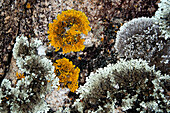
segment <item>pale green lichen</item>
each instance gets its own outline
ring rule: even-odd
[[[154,22],[159,25],[162,32],[163,35],[164,33],[165,37],[166,40],[170,38],[170,0],[160,0],[160,3],[158,3],[159,8],[158,9],[155,13],[155,14],[154,18],[158,21]]]
[[[5,110],[9,112],[16,113],[21,113],[26,112],[30,113],[47,112],[49,109],[49,107],[45,101],[45,95],[53,89],[51,88],[58,88],[59,83],[59,79],[55,76],[54,71],[54,66],[52,66],[52,62],[44,56],[39,56],[37,50],[38,47],[42,44],[41,41],[36,39],[29,42],[27,38],[22,35],[21,37],[17,37],[16,42],[14,46],[13,53],[14,58],[19,69],[23,73],[25,73],[23,78],[21,79],[17,79],[15,86],[10,83],[12,82],[6,79],[3,79],[0,90],[4,91],[0,95],[0,102],[1,100],[0,107],[1,107],[0,112],[4,111]]]
[[[127,112],[136,111],[137,113],[137,109],[144,112],[151,111],[159,110],[160,111],[165,112],[169,110],[168,103],[167,105],[168,101],[165,97],[164,94],[165,92],[160,81],[160,78],[163,77],[160,72],[161,71],[155,71],[155,67],[150,67],[146,61],[139,59],[133,60],[133,59],[129,61],[122,60],[116,64],[115,65],[111,64],[110,63],[107,67],[98,69],[95,73],[91,73],[89,77],[85,80],[87,81],[84,85],[79,87],[77,91],[78,94],[80,94],[79,99],[77,99],[73,106],[74,106],[76,110],[82,113],[85,112],[94,112],[98,111],[103,112],[110,112],[110,111],[114,112],[120,107],[122,112]],[[139,103],[144,103],[142,102],[146,103],[147,109]],[[152,103],[156,103],[154,107],[150,104],[154,104]],[[136,107],[139,106],[139,108]]]

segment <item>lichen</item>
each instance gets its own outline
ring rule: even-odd
[[[169,61],[169,57],[165,57],[165,58],[162,56],[169,56],[168,46],[170,42],[164,38],[166,36],[164,35],[163,35],[159,28],[159,25],[156,25],[155,22],[158,21],[154,18],[140,17],[142,18],[135,18],[121,26],[119,32],[118,30],[116,39],[115,43],[115,46],[114,46],[117,52],[119,57],[127,59],[131,59],[131,58],[135,59],[139,59],[140,58],[149,62],[149,65],[156,65],[156,70],[162,70],[160,71],[164,74],[169,74],[169,66],[163,62],[165,62],[165,59],[168,63]]]
[[[61,86],[62,88],[67,86],[70,90],[71,92],[75,92],[78,87],[78,81],[80,69],[77,66],[75,69],[75,65],[73,65],[72,61],[69,61],[69,59],[63,58],[55,61],[57,62],[53,64],[55,67],[55,71],[54,71],[56,75],[59,79],[60,84],[62,84]]]
[[[161,50],[163,45],[159,39],[163,38],[161,37],[159,37],[159,30],[158,26],[153,26],[153,25],[155,21],[153,18],[140,17],[142,18],[136,18],[126,23],[122,26],[121,25],[119,32],[118,30],[115,44],[115,48],[119,54],[120,57],[131,58],[142,58],[144,57],[146,61],[147,60],[153,55],[154,51],[159,51]]]
[[[159,8],[158,9],[155,13],[155,14],[154,18],[158,21],[154,22],[159,25],[160,29],[165,36],[165,38],[166,40],[170,38],[170,1],[168,0],[160,0],[160,3],[158,3]]]
[[[113,64],[109,64],[108,66],[104,68],[100,68],[94,73],[92,72],[88,78],[86,80],[87,82],[82,86],[81,86],[77,89],[77,93],[80,94],[79,99],[76,100],[73,106],[81,113],[86,112],[94,112],[98,111],[103,112],[109,112],[114,111],[120,107],[122,112],[131,112],[133,111],[138,113],[137,108],[141,111],[147,112],[150,111],[156,111],[158,110],[162,112],[165,112],[169,110],[168,103],[167,104],[168,100],[165,97],[165,92],[160,81],[160,78],[163,77],[160,72],[161,71],[155,71],[155,67],[150,67],[147,62],[141,59],[139,59],[133,60],[133,59],[129,61],[122,60],[114,65]],[[167,79],[170,77],[166,77],[162,79]],[[153,108],[153,103],[156,103]],[[142,103],[145,103],[143,104],[147,107],[144,107]]]
[[[59,83],[59,79],[55,76],[54,71],[54,66],[53,66],[51,61],[44,56],[39,56],[37,50],[38,47],[42,44],[41,41],[36,39],[29,42],[27,38],[22,35],[21,37],[17,37],[16,42],[14,46],[13,53],[14,58],[16,61],[20,71],[25,74],[19,75],[17,72],[16,77],[17,80],[15,84],[12,84],[10,80],[7,79],[3,79],[0,90],[4,92],[0,95],[1,104],[0,102],[0,107],[4,108],[0,110],[0,112],[4,111],[5,110],[9,112],[14,112],[18,113],[29,112],[27,113],[36,112],[47,112],[49,109],[49,107],[45,101],[45,94],[46,94],[52,90],[52,88],[58,88]]]
[[[49,33],[48,39],[50,40],[51,45],[55,47],[57,52],[61,47],[63,52],[64,53],[68,53],[72,51],[75,52],[79,51],[84,49],[85,47],[83,44],[83,43],[85,40],[80,37],[82,36],[80,36],[82,33],[86,35],[89,33],[87,32],[91,30],[91,29],[89,25],[89,22],[86,16],[83,12],[74,10],[72,9],[73,10],[62,11],[62,13],[57,15],[57,20],[53,20],[53,21],[54,22],[49,24],[49,29],[48,33]]]

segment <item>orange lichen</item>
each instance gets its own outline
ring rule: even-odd
[[[123,23],[121,23],[121,26],[123,26]]]
[[[26,8],[29,8],[27,9],[31,8],[31,7],[30,3],[27,3]]]
[[[25,78],[24,73],[23,74],[19,73],[19,75],[17,71],[16,75],[17,79],[20,79]]]
[[[79,60],[83,59],[79,56],[78,59]]]
[[[104,41],[104,37],[103,38],[102,36],[101,41]]]
[[[6,97],[4,97],[8,100],[10,98]]]
[[[83,34],[87,35],[88,33],[91,29],[89,25],[89,22],[86,16],[83,12],[74,10],[72,9],[73,10],[62,11],[62,13],[57,15],[57,20],[53,20],[53,21],[54,22],[49,24],[49,29],[48,34],[49,34],[48,38],[50,41],[51,45],[55,47],[57,52],[61,47],[63,52],[64,53],[68,53],[72,51],[75,52],[79,51],[84,49],[85,47],[83,44],[85,40],[81,38],[81,36],[79,35]]]
[[[69,59],[64,58],[62,59],[56,60],[56,63],[52,64],[55,66],[55,71],[54,71],[57,76],[59,79],[59,83],[64,85],[60,86],[63,88],[67,86],[70,90],[71,92],[75,92],[78,87],[78,81],[80,69],[77,67],[76,69],[75,66],[70,60],[69,62]]]

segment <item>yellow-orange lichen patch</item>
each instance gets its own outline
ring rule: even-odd
[[[78,87],[78,81],[80,69],[77,66],[75,69],[75,65],[73,65],[72,61],[69,61],[69,59],[64,58],[62,59],[56,60],[56,63],[52,64],[55,66],[55,71],[54,71],[56,75],[59,79],[59,83],[63,85],[61,87],[63,88],[67,86],[70,90],[71,92],[75,92]]]
[[[63,52],[64,53],[68,53],[72,51],[75,52],[82,50],[84,50],[85,46],[83,44],[85,40],[81,38],[81,34],[83,34],[87,35],[88,33],[91,29],[89,25],[90,24],[86,16],[83,12],[74,10],[72,9],[73,10],[62,11],[62,13],[60,14],[58,14],[57,19],[53,20],[53,21],[54,22],[49,24],[49,29],[48,34],[49,34],[48,38],[50,41],[51,45],[55,47],[57,52],[61,47]]]
[[[22,74],[17,72],[16,75],[17,79],[20,79],[25,78],[24,73]]]

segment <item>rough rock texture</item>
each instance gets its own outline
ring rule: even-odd
[[[43,41],[43,42],[47,42],[47,37],[48,22],[52,22],[52,18],[54,19],[55,16],[53,12],[56,9],[50,9],[53,7],[49,6],[54,2],[47,2],[47,0],[39,1],[41,0],[13,0],[15,1],[7,0],[2,0],[0,6],[0,23],[4,23],[0,25],[0,84],[1,82],[1,81],[9,70],[9,65],[11,61],[12,55],[12,49],[15,42],[16,37],[19,35],[23,34],[28,37],[30,38],[32,37],[36,38],[37,37]]]
[[[27,6],[25,5],[30,2],[25,0],[18,0],[14,1],[6,0],[2,0],[2,3],[0,7],[0,22],[4,24],[1,24],[0,27],[0,42],[1,46],[0,51],[1,51],[0,56],[1,66],[0,64],[1,76],[1,80],[2,80],[8,71],[12,56],[12,50],[15,40],[16,36],[17,36],[20,34],[24,34],[27,36],[34,36],[34,34],[32,32],[33,28],[32,26],[32,22],[30,18],[32,14],[32,13],[31,9],[26,7]],[[34,1],[30,1],[31,2],[30,3],[34,3]]]
[[[88,39],[86,43],[86,47],[84,51],[75,53],[72,53],[64,55],[52,52],[54,51],[53,47],[48,46],[49,52],[47,49],[47,55],[54,61],[59,58],[66,57],[73,61],[73,63],[81,69],[80,78],[80,84],[83,85],[86,81],[85,77],[89,76],[91,71],[94,71],[98,68],[102,68],[108,64],[117,62],[117,56],[113,47],[115,42],[116,34],[121,25],[128,20],[138,17],[145,16],[153,16],[158,7],[157,4],[160,0],[141,0],[137,1],[133,0],[0,0],[0,23],[4,23],[0,25],[0,83],[6,74],[6,78],[10,77],[15,77],[16,73],[12,70],[15,65],[14,60],[12,60],[12,52],[13,46],[15,42],[16,37],[22,34],[30,38],[39,38],[46,46],[46,42],[48,42],[48,36],[47,32],[48,28],[48,23],[51,23],[53,19],[55,19],[58,13],[65,10],[74,8],[73,9],[81,11],[85,13],[89,20],[92,31],[85,37]],[[162,54],[167,51],[165,49]],[[161,59],[156,60],[162,60]]]

